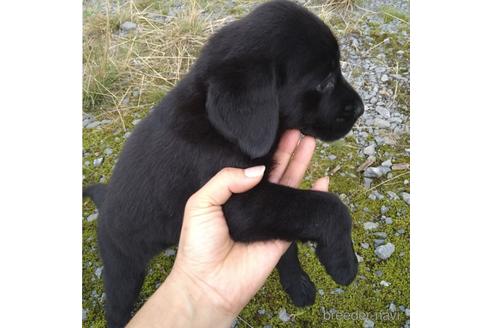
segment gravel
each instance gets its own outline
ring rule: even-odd
[[[388,259],[394,252],[395,250],[395,246],[391,243],[386,243],[388,244],[381,245],[376,248],[375,251],[376,256],[381,259],[384,260]]]
[[[389,311],[393,313],[396,312],[397,309],[395,304],[394,303],[390,303],[390,305],[388,307]]]
[[[379,225],[378,223],[369,221],[370,222],[365,222],[364,225],[364,230],[372,230],[377,229]]]
[[[98,167],[103,163],[104,159],[103,157],[99,157],[101,158],[96,158],[93,162],[94,167]]]
[[[287,312],[285,308],[281,308],[279,312],[279,316],[278,314],[279,319],[283,322],[286,322],[290,321],[290,316]]]
[[[126,21],[120,25],[120,29],[125,32],[128,32],[136,29],[137,28],[137,24],[133,22],[129,21]]]
[[[364,172],[364,177],[371,178],[379,178],[391,171],[392,170],[387,167],[383,166],[378,166],[380,167],[368,167]]]
[[[177,255],[176,254],[176,250],[172,248],[169,248],[164,251],[164,255],[168,257],[173,256]]]
[[[87,217],[87,221],[90,222],[94,221],[98,219],[98,212],[96,212],[92,214]]]
[[[95,271],[95,274],[98,279],[101,277],[103,271],[103,267],[101,266],[102,267],[97,267]]]
[[[373,321],[367,318],[365,318],[363,324],[363,328],[373,328],[375,325]]]
[[[406,192],[401,192],[400,195],[403,200],[409,205],[410,205],[410,194]]]
[[[371,156],[375,154],[376,153],[375,148],[375,144],[372,144],[364,148],[363,153],[368,156]]]

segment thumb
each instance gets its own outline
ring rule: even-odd
[[[249,190],[258,184],[261,180],[264,174],[265,166],[257,166],[246,169],[232,168],[224,168],[213,177],[197,192],[192,197],[192,202],[194,207],[198,207],[200,208],[214,206],[221,206],[230,198],[233,193],[240,193]]]

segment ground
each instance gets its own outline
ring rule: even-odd
[[[316,153],[302,186],[307,189],[312,181],[327,174],[331,176],[331,191],[338,193],[352,211],[354,246],[360,260],[360,271],[354,283],[347,287],[337,286],[326,273],[317,260],[312,243],[300,244],[300,259],[304,268],[318,288],[316,303],[309,308],[297,308],[292,305],[280,286],[277,273],[273,273],[265,285],[233,323],[238,327],[272,327],[281,326],[304,327],[396,327],[409,326],[410,227],[409,216],[410,191],[409,106],[409,2],[405,0],[355,1],[299,1],[323,19],[339,38],[342,54],[342,70],[347,79],[359,92],[365,104],[366,111],[351,133],[342,140],[330,144],[318,142]],[[208,36],[223,25],[248,13],[259,1],[247,0],[183,1],[151,0],[110,2],[89,0],[84,2],[83,185],[108,181],[121,148],[132,129],[152,107],[188,70]],[[82,318],[84,327],[104,327],[103,303],[104,297],[101,274],[104,269],[98,255],[96,240],[97,211],[91,201],[84,200],[82,213],[83,227],[83,301]],[[171,269],[175,254],[174,249],[168,249],[151,263],[140,299],[139,306],[155,290]]]

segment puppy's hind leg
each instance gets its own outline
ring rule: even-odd
[[[107,322],[109,328],[117,328],[124,327],[130,319],[132,310],[141,288],[145,277],[146,267],[150,257],[135,254],[131,255],[125,254],[114,244],[112,240],[105,235],[103,229],[99,229],[99,247],[104,266],[103,274],[104,288],[106,296],[105,305],[105,315]]]
[[[277,268],[279,273],[281,285],[290,297],[295,306],[301,307],[311,305],[314,303],[316,290],[308,275],[304,272],[300,265],[297,253],[298,253],[296,241],[294,241],[282,257],[277,265]]]

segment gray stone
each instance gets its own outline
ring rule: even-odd
[[[399,197],[396,193],[392,191],[388,191],[387,194],[390,200],[398,200],[399,198]]]
[[[394,311],[395,313],[397,309],[395,304],[394,303],[390,303],[389,307],[388,307],[390,312],[394,313]]]
[[[172,248],[169,248],[164,251],[164,255],[169,257],[170,256],[175,256],[176,252],[176,250]]]
[[[380,210],[381,212],[381,214],[386,214],[389,210],[389,208],[388,207],[383,205]]]
[[[355,253],[358,263],[362,263],[364,260],[364,258],[360,255],[356,253],[356,255]]]
[[[86,309],[82,309],[82,321],[85,321],[87,318],[87,311]]]
[[[324,296],[325,293],[323,289],[318,289],[318,292],[320,296]]]
[[[364,187],[367,189],[369,189],[371,186],[373,180],[369,178],[364,178]]]
[[[408,317],[410,317],[410,310],[411,309],[407,308],[405,310],[405,315]]]
[[[392,125],[387,121],[385,120],[380,118],[376,118],[374,121],[374,125],[379,128],[386,129],[390,127]]]
[[[338,157],[332,154],[330,154],[329,156],[328,154],[328,159],[330,160],[334,160]]]
[[[384,199],[384,196],[381,194],[376,190],[372,191],[368,197],[369,199],[374,200],[380,200]]]
[[[260,309],[257,311],[259,315],[265,315],[266,313],[267,312],[263,309]]]
[[[400,195],[405,202],[409,205],[410,205],[410,194],[405,192],[401,192]]]
[[[87,221],[90,222],[97,220],[98,216],[98,212],[96,212],[92,214],[87,217]]]
[[[112,149],[108,147],[108,148],[105,149],[104,152],[106,155],[110,155],[114,152],[113,151]]]
[[[137,28],[137,24],[133,22],[129,21],[126,21],[120,25],[120,29],[123,31],[127,32],[133,30],[135,30]]]
[[[130,133],[129,131],[125,133],[123,137],[126,139],[130,137],[131,133],[131,131]]]
[[[386,243],[388,244],[378,246],[375,251],[376,256],[381,259],[384,260],[388,259],[394,252],[395,250],[395,246],[391,243]]]
[[[105,120],[100,121],[100,125],[108,125],[112,123],[114,121],[107,119],[103,119]]]
[[[392,162],[391,159],[387,159],[389,160],[384,161],[381,165],[385,167],[390,167],[392,166]]]
[[[99,157],[101,158],[96,158],[93,162],[94,167],[98,167],[103,163],[104,159],[103,157]]]
[[[132,121],[133,126],[134,125],[137,125],[141,120],[142,119],[136,119]]]
[[[330,294],[335,295],[341,294],[345,292],[344,291],[342,288],[334,288],[336,289],[332,289],[330,292]]]
[[[381,277],[383,274],[384,273],[380,270],[376,270],[374,274],[378,277]]]
[[[282,322],[286,322],[290,321],[290,316],[287,312],[285,308],[281,308],[279,312],[279,318]]]
[[[380,283],[380,285],[385,286],[383,287],[388,287],[392,284],[384,280],[383,279]]]
[[[365,318],[363,324],[363,328],[374,328],[375,325],[373,321],[367,318]]]
[[[385,82],[389,80],[389,77],[385,74],[383,74],[381,78],[381,81],[384,82]]]
[[[95,274],[98,279],[100,278],[103,270],[103,267],[97,267],[95,271]]]
[[[384,217],[384,222],[387,224],[392,224],[393,222],[392,218],[390,217]]]
[[[379,225],[378,223],[372,222],[368,221],[370,222],[365,222],[364,225],[364,230],[370,230],[377,229]]]
[[[391,171],[388,167],[380,166],[378,167],[368,167],[364,172],[364,177],[371,178],[379,178]]]
[[[85,126],[85,128],[89,129],[93,129],[99,126],[100,124],[101,126],[101,122],[97,121],[94,121],[90,123]]]
[[[363,153],[368,156],[370,156],[374,155],[376,151],[375,150],[375,144],[372,144],[364,148]]]
[[[360,244],[362,248],[367,249],[369,248],[369,244],[365,242],[363,242]]]
[[[376,106],[376,112],[382,116],[384,118],[390,118],[390,112],[387,108],[380,106]]]
[[[385,240],[383,239],[375,239],[374,241],[374,245],[377,249],[377,247],[383,245],[385,242]]]

